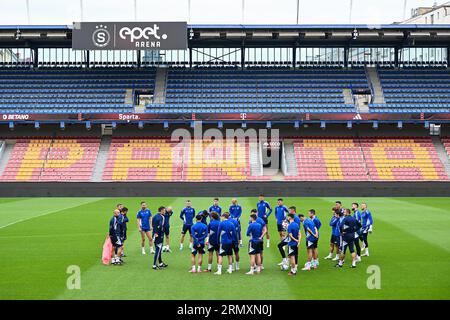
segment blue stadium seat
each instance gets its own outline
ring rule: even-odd
[[[140,70],[120,68],[77,69],[79,70],[60,68],[56,69],[38,69],[34,70],[8,69],[0,71],[0,109],[2,113],[106,113],[133,112],[133,104],[125,104],[126,89],[145,89],[152,93],[155,85],[155,69],[151,68]]]

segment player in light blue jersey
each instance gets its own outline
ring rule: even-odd
[[[362,240],[364,244],[364,248],[361,250],[366,251],[360,256],[369,256],[368,233],[372,233],[373,227],[373,220],[372,215],[368,208],[366,203],[362,203],[361,206],[361,214],[362,236]]]
[[[308,213],[309,213],[310,220],[312,221],[317,229],[318,235],[317,244],[318,244],[320,236],[320,229],[322,225],[321,221],[319,219],[316,215],[316,213],[315,209],[310,209]],[[313,257],[311,262],[314,269],[318,267],[319,265],[318,251],[318,247],[316,246],[313,250]]]
[[[153,239],[151,233],[152,218],[152,214],[150,210],[149,210],[145,201],[141,201],[141,208],[138,212],[136,216],[138,229],[141,235],[141,250],[142,254],[146,254],[145,249],[145,237],[147,237],[149,242],[150,249],[150,253],[153,254],[155,253],[153,246]]]

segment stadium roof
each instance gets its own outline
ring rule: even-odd
[[[361,47],[365,46],[390,47],[421,46],[449,47],[450,42],[450,25],[415,25],[401,24],[379,25],[243,25],[188,25],[187,30],[188,43],[190,47],[233,47],[250,46],[257,47],[328,46],[344,46]],[[0,25],[0,47],[71,47],[72,25]],[[20,30],[20,37],[17,37],[17,30]]]

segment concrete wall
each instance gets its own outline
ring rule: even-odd
[[[371,124],[354,124],[353,129],[347,129],[345,124],[328,124],[325,130],[320,129],[319,124],[308,125],[297,130],[292,125],[273,125],[272,129],[280,129],[280,137],[299,136],[346,136],[350,137],[365,136],[429,136],[429,130],[425,129],[423,125],[418,125],[404,124],[403,129],[399,130],[395,124],[380,124],[378,130],[373,129]],[[97,137],[101,136],[101,130],[100,125],[93,125],[90,131],[86,130],[85,126],[81,125],[67,125],[65,130],[60,130],[58,125],[44,125],[37,131],[32,124],[26,125],[16,125],[15,129],[11,131],[4,125],[0,125],[0,138],[22,137],[63,136],[72,137],[76,136]],[[153,125],[147,125],[141,130],[137,128],[137,125],[118,125],[117,129],[113,131],[113,136],[169,136],[174,129],[179,128],[191,129],[185,125],[172,125],[168,131],[163,130],[162,124],[155,124]],[[450,124],[442,124],[441,129],[443,135],[450,135]],[[226,129],[240,128],[240,125],[227,125]],[[252,125],[252,128],[259,129],[264,129],[265,125]],[[217,125],[203,125],[204,129],[211,128],[217,128]]]
[[[273,197],[280,196],[319,197],[415,197],[419,196],[450,197],[450,182],[444,182],[239,182],[217,183],[181,183],[159,182],[79,183],[31,183],[16,182],[12,183],[0,183],[0,197],[160,197],[164,196],[179,197],[197,197],[232,196],[240,197],[249,196],[257,196],[261,193]]]

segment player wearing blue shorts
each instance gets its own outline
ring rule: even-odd
[[[188,271],[192,273],[201,272],[201,268],[203,260],[203,255],[205,252],[205,240],[208,235],[208,229],[207,225],[202,222],[203,215],[200,214],[196,216],[196,222],[191,228],[191,232],[193,239],[193,247],[191,251],[191,257],[192,267],[190,271]],[[196,257],[198,254],[198,264],[196,270]]]
[[[239,263],[240,259],[239,254],[239,248],[241,228],[240,224],[237,220],[230,217],[229,220],[233,225],[235,229],[235,232],[233,236],[233,246],[234,260],[233,271],[238,271],[240,268]],[[229,214],[228,212],[225,213]]]
[[[186,207],[182,210],[180,214],[180,218],[183,222],[180,241],[180,250],[183,250],[184,241],[186,233],[189,232],[190,236],[190,244],[189,248],[192,249],[192,246],[193,240],[191,232],[191,228],[193,224],[193,220],[195,216],[195,210],[192,206],[191,200],[187,200],[186,203]]]
[[[362,226],[351,214],[351,209],[345,209],[344,217],[340,223],[341,240],[340,257],[338,264],[336,264],[336,267],[342,267],[344,262],[346,252],[348,247],[352,257],[352,262],[351,267],[354,268],[356,267],[356,253],[354,252],[355,232]]]
[[[208,225],[208,239],[207,243],[208,249],[208,268],[203,271],[207,272],[211,272],[214,253],[215,251],[217,260],[218,260],[219,246],[219,230],[220,218],[216,212],[212,212],[210,216],[210,222]]]
[[[242,208],[238,203],[237,199],[235,198],[233,198],[231,202],[233,202],[232,203],[229,208],[230,217],[233,219],[236,219],[239,223],[240,225],[240,220],[242,213]],[[240,242],[240,247],[243,247],[242,240],[242,235],[240,232],[239,236]],[[240,231],[241,233],[241,228]]]
[[[332,229],[332,232],[330,242],[330,254],[323,258],[326,259],[331,259],[336,262],[339,258],[339,254],[340,238],[339,224],[340,218],[342,214],[338,211],[334,210],[334,208],[332,209],[333,215],[329,224]],[[333,254],[335,251],[335,258],[333,258]]]
[[[256,223],[260,224],[263,228],[263,234],[265,235],[268,231],[268,227],[263,218],[257,216]],[[263,253],[264,249],[264,245],[263,241],[259,243],[261,247],[260,250],[261,262],[260,266],[261,270],[264,270],[263,261],[264,261],[264,257]],[[251,214],[257,214],[257,209],[252,209],[251,212]]]
[[[363,251],[366,251],[360,256],[369,256],[368,233],[372,233],[373,225],[373,220],[372,215],[368,208],[366,203],[362,203],[361,206],[361,213],[362,235],[362,239],[364,246]]]
[[[233,255],[233,240],[235,236],[235,228],[233,224],[229,219],[229,214],[225,212],[222,216],[222,221],[220,222],[218,231],[219,233],[219,245],[220,243],[218,262],[218,269],[216,275],[222,275],[222,263],[223,257],[228,257],[228,266],[227,273],[231,274],[233,271],[232,265]]]
[[[270,237],[268,227],[268,218],[272,212],[272,208],[268,202],[264,200],[264,195],[261,194],[259,197],[259,202],[258,200],[257,207],[258,217],[262,219],[267,227],[266,229],[267,247],[268,249],[270,246]]]
[[[289,240],[288,243],[288,255],[290,259],[291,271],[287,274],[291,276],[298,274],[297,273],[298,250],[301,238],[300,227],[294,220],[295,214],[290,213],[287,218],[289,224],[287,228],[287,236]]]
[[[281,266],[284,265],[288,265],[288,259],[286,256],[285,248],[288,244],[289,240],[289,237],[283,233],[283,237],[280,242],[277,246],[281,255],[282,259],[282,261],[277,265]],[[294,216],[294,221],[300,226],[301,223],[299,218],[296,214],[296,208],[295,206],[291,206],[288,210],[288,214],[293,214]],[[287,219],[287,216],[286,217],[282,222],[282,226],[283,230],[286,230],[288,226],[289,222]],[[284,211],[283,214],[284,216]],[[277,223],[278,225],[278,220]]]
[[[318,233],[317,229],[314,224],[313,221],[307,218],[302,214],[300,214],[299,217],[303,225],[306,237],[306,245],[308,256],[308,260],[304,267],[305,268],[302,268],[303,271],[307,271],[311,270],[312,265],[312,261],[314,248],[317,248]]]
[[[152,215],[151,211],[149,210],[145,201],[141,201],[141,208],[138,212],[136,216],[138,229],[141,235],[141,251],[144,256],[146,254],[145,249],[145,237],[147,237],[149,242],[150,250],[150,254],[154,254],[153,244],[153,240],[151,235]]]
[[[283,227],[283,223],[286,219],[287,215],[289,212],[288,208],[283,204],[283,200],[284,199],[280,198],[277,201],[277,205],[275,208],[275,216],[277,224],[277,229],[281,240],[285,239],[285,233],[284,235],[285,228]]]
[[[163,247],[163,252],[172,252],[170,248],[170,219],[173,214],[173,210],[172,207],[167,207],[164,214],[164,230],[165,240],[165,244]]]
[[[315,209],[310,209],[308,213],[311,220],[314,224],[317,230],[318,237],[317,239],[317,243],[318,244],[320,237],[320,229],[322,225],[321,221],[319,219],[316,215],[316,213]],[[313,268],[317,268],[319,265],[318,253],[318,249],[317,245],[316,246],[313,251],[313,255],[311,263]]]
[[[250,237],[248,247],[248,251],[250,258],[250,271],[245,274],[252,275],[256,272],[257,273],[261,272],[261,249],[263,246],[261,245],[263,237],[265,232],[263,226],[259,223],[256,222],[257,218],[257,213],[252,211],[250,215],[250,222],[247,229],[247,236]]]

